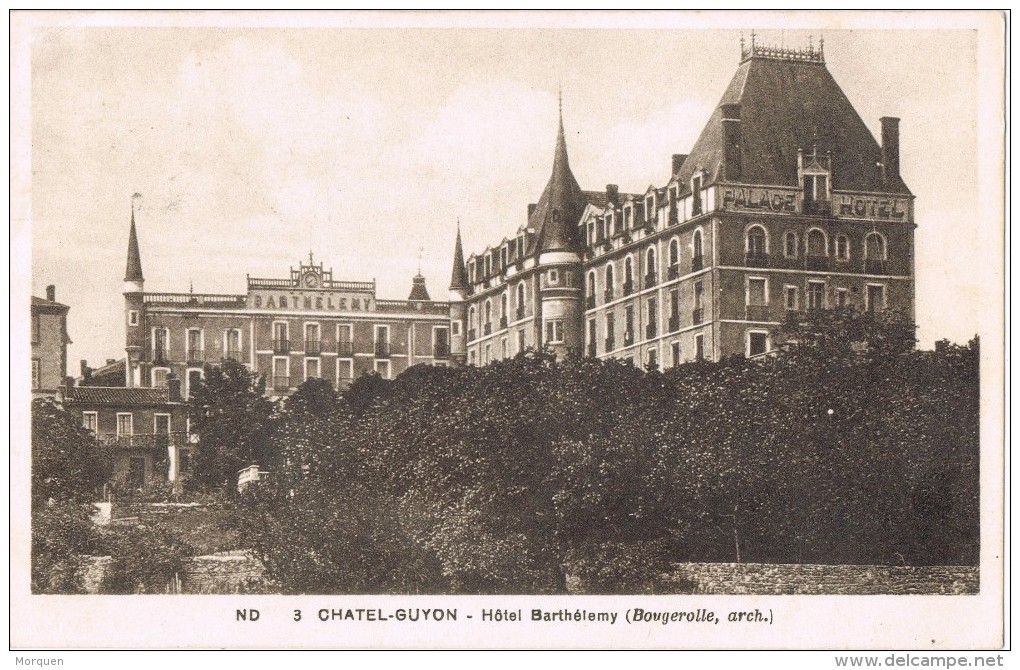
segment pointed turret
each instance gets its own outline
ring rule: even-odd
[[[458,222],[452,273],[450,286],[450,290],[466,289],[468,285],[467,276],[462,246],[460,229]]]
[[[413,285],[408,300],[411,301],[429,301],[431,300],[425,284],[425,277],[419,273],[413,277]]]
[[[552,173],[540,199],[529,219],[529,227],[537,232],[532,252],[578,251],[576,227],[588,202],[570,169],[564,131],[561,101],[559,115],[559,121]]]
[[[126,273],[124,281],[128,282],[141,284],[144,280],[140,257],[139,246],[137,237],[134,213],[134,207],[132,208],[128,247]]]

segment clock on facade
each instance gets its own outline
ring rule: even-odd
[[[305,274],[303,280],[304,285],[309,288],[316,288],[319,284],[319,278],[317,274],[309,272]]]

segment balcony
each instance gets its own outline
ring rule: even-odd
[[[654,321],[646,324],[646,339],[651,339],[657,337],[657,325]]]
[[[273,391],[285,391],[289,390],[290,384],[289,380],[289,376],[280,376],[274,375],[272,379],[273,379]]]
[[[867,274],[882,275],[888,274],[887,261],[882,259],[865,259],[864,264],[864,271]]]
[[[634,334],[631,330],[624,331],[624,346],[628,346],[634,344]]]
[[[483,329],[483,335],[486,336],[491,335],[492,331],[492,326],[491,322],[489,322],[484,324]]]
[[[168,365],[170,362],[169,352],[165,349],[157,349],[153,351],[153,363],[156,365]]]
[[[467,337],[468,341],[472,341],[476,339],[476,329],[472,328],[467,330]]]
[[[804,200],[803,205],[803,213],[809,215],[830,216],[832,212],[831,202],[827,201],[809,200]]]
[[[747,252],[745,255],[745,267],[757,267],[764,268],[769,267],[769,255],[762,252]]]
[[[828,256],[808,255],[806,258],[806,269],[810,271],[827,271],[831,270],[831,260]]]
[[[288,339],[273,339],[273,352],[276,354],[289,354],[290,350],[290,343]]]
[[[692,272],[696,272],[703,269],[703,255],[692,256],[691,266],[692,264]]]
[[[650,288],[656,286],[657,282],[657,277],[654,272],[650,272],[645,275],[644,282],[644,288]]]
[[[680,274],[679,269],[679,264],[668,266],[667,271],[667,281],[675,280],[679,278]]]
[[[340,357],[353,357],[353,343],[345,340],[337,341],[336,352]]]
[[[704,317],[704,308],[695,308],[692,313],[692,321],[693,325],[699,325],[703,323]]]
[[[516,310],[516,320],[521,320],[525,318],[525,309],[523,305],[519,305]]]
[[[500,317],[499,322],[499,328],[502,329],[506,329],[508,325],[508,320],[506,316],[505,315]]]
[[[242,352],[237,349],[228,349],[225,353],[224,358],[227,360],[231,360],[240,362],[242,359]]]
[[[668,320],[668,332],[672,333],[679,331],[680,327],[680,318],[679,314],[672,314]]]
[[[389,358],[390,354],[390,347],[389,342],[385,341],[375,341],[374,354],[376,358]]]
[[[433,358],[448,358],[450,355],[450,344],[445,341],[434,342],[433,351]]]
[[[585,309],[590,310],[595,308],[596,304],[596,300],[595,295],[591,294],[586,296]]]
[[[310,340],[305,340],[304,347],[305,345],[305,355],[310,356],[316,356],[320,354],[321,350],[321,344],[320,340],[316,339]]]
[[[186,446],[190,444],[188,432],[173,432],[167,433],[121,435],[113,434],[100,434],[95,437],[100,446],[118,448],[132,448],[141,449],[166,448],[170,446]]]
[[[607,288],[604,293],[604,299],[606,303],[611,302],[614,298],[614,292],[612,288]]]
[[[204,349],[191,349],[187,352],[186,359],[187,365],[192,366],[200,366],[205,362]]]
[[[587,356],[591,358],[595,358],[597,354],[596,350],[596,346],[595,342],[589,342],[587,346]]]
[[[633,281],[625,281],[623,285],[623,296],[627,296],[631,295],[634,291],[634,286]]]
[[[751,321],[770,321],[770,310],[768,305],[746,305],[746,320]]]
[[[605,340],[605,350],[607,353],[613,351],[615,348],[615,339],[612,337],[607,337]]]

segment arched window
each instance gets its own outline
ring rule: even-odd
[[[679,241],[675,238],[670,241],[669,248],[669,263],[670,267],[675,267],[679,265]]]
[[[767,254],[767,244],[766,231],[760,226],[756,225],[748,228],[746,239],[746,250],[749,255],[754,256],[763,256]]]
[[[826,238],[823,232],[818,229],[813,229],[808,232],[807,241],[807,252],[808,256],[820,257],[828,255],[827,250]]]
[[[646,266],[648,274],[655,274],[656,270],[656,256],[654,247],[649,247],[647,251],[646,258],[647,262]]]
[[[796,258],[798,255],[798,240],[797,233],[793,231],[787,231],[784,240],[784,255],[788,258]]]
[[[486,300],[485,305],[485,323],[487,324],[491,323],[492,317],[492,305],[490,300]]]
[[[523,282],[517,284],[516,291],[516,316],[518,320],[524,317],[525,313],[525,284]]]
[[[693,237],[693,256],[700,261],[703,255],[702,235],[700,230],[695,230]]]
[[[508,296],[506,293],[502,293],[500,301],[500,316],[504,319],[508,317]]]
[[[849,257],[849,245],[847,236],[841,234],[836,236],[835,241],[835,254],[837,259],[842,260],[847,260]]]
[[[596,283],[594,271],[590,271],[587,276],[587,294],[593,301],[596,293],[595,283]]]
[[[633,264],[631,256],[627,256],[625,260],[624,283],[624,294],[627,295],[633,291]]]
[[[613,299],[615,288],[614,274],[613,263],[608,263],[605,272],[606,296],[606,300],[609,301]]]
[[[469,310],[469,315],[468,319],[470,328],[474,328],[477,326],[476,317],[476,311],[474,306],[471,306]]]
[[[865,238],[865,256],[867,260],[886,260],[886,247],[884,238],[878,232],[872,232]]]

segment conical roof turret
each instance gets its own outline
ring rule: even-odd
[[[132,206],[130,229],[129,236],[125,282],[143,282],[144,278],[140,258],[139,246],[137,237],[134,213],[134,207]]]
[[[565,138],[561,102],[558,129],[552,171],[549,180],[537,205],[529,220],[529,227],[537,232],[532,252],[563,251],[579,251],[576,227],[587,205],[587,199],[577,182],[570,168]]]
[[[451,290],[466,289],[468,285],[468,282],[464,258],[460,230],[458,222],[453,265],[450,287]]]

